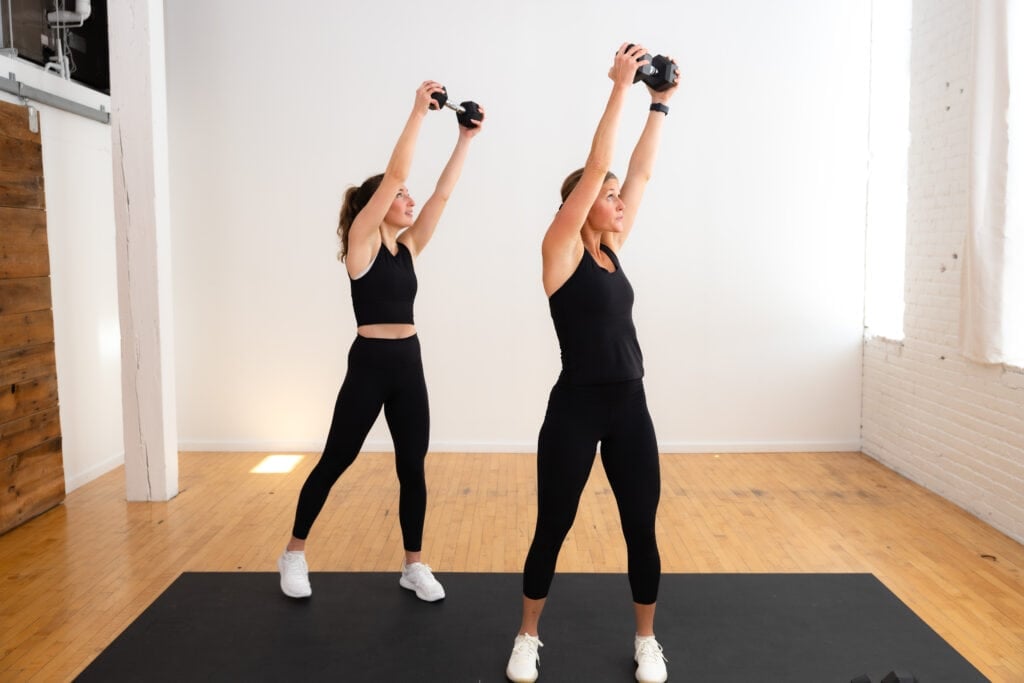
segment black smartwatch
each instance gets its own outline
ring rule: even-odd
[[[667,116],[669,112],[669,107],[662,103],[652,103],[650,106],[650,111],[655,111],[663,113]]]

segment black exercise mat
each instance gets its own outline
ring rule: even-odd
[[[501,682],[520,618],[521,580],[520,574],[437,573],[449,596],[442,602],[428,605],[398,586],[398,573],[312,573],[313,595],[309,600],[292,600],[280,594],[277,573],[184,573],[81,674],[80,681],[331,681],[456,683]],[[912,671],[921,683],[967,683],[987,680],[870,574],[670,574],[662,577],[655,630],[668,658],[669,681],[729,682],[844,683],[863,673],[878,681],[891,669]],[[627,578],[616,574],[556,574],[541,626],[541,683],[633,681],[633,613]]]

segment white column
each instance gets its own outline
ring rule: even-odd
[[[174,367],[165,56],[162,0],[121,0],[108,4],[110,53],[111,105],[118,283],[122,353],[122,392],[127,500],[132,501],[168,500],[178,493],[178,470]]]

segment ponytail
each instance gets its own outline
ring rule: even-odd
[[[340,212],[337,232],[340,244],[338,255],[338,260],[344,262],[348,251],[348,233],[355,218],[358,214],[368,203],[380,185],[384,174],[379,174],[369,178],[358,187],[352,186],[346,190]]]

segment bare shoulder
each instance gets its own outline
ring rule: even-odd
[[[397,239],[397,243],[406,247],[414,261],[418,254],[419,251],[413,237],[407,229]]]
[[[543,283],[546,295],[550,297],[555,292],[570,278],[577,268],[583,256],[584,246],[581,238],[567,244],[550,245],[546,244],[542,250],[543,262]]]
[[[361,240],[350,241],[345,260],[345,266],[350,277],[355,277],[366,270],[375,259],[382,243],[379,233],[374,233]]]

